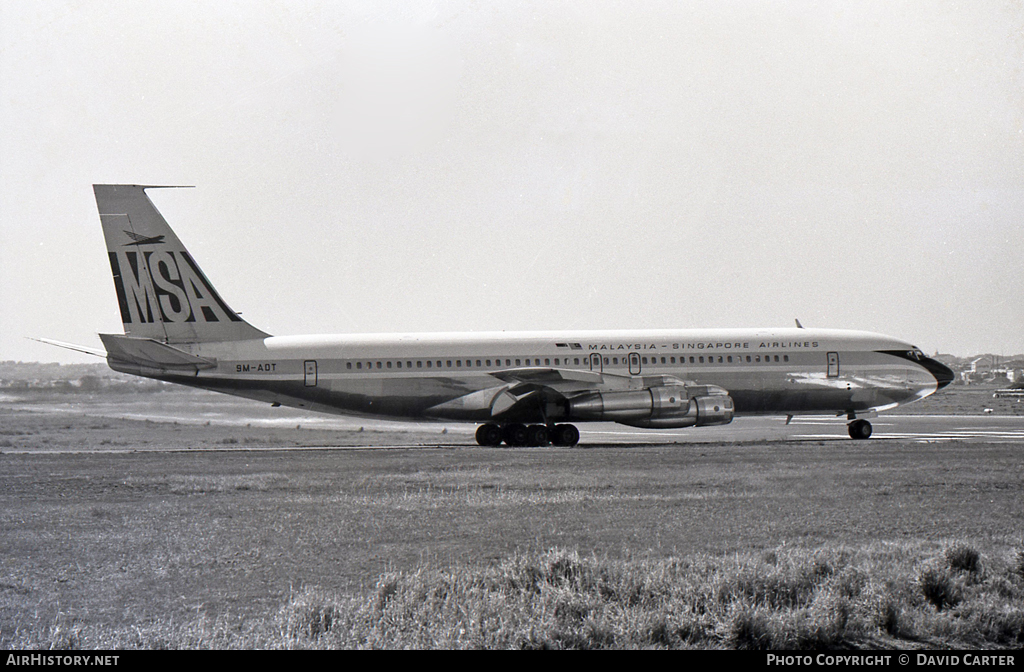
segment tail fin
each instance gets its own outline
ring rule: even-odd
[[[155,187],[135,185],[93,185],[108,252],[125,333],[130,336],[157,340],[168,343],[262,339],[270,335],[247,323],[224,302],[145,193],[145,189]]]

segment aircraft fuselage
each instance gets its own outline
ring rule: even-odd
[[[370,335],[269,337],[257,340],[179,345],[179,349],[216,362],[216,367],[182,374],[148,370],[111,359],[111,367],[126,372],[308,410],[395,418],[488,421],[495,419],[489,395],[452,404],[474,393],[508,387],[510,372],[520,372],[515,381],[523,384],[522,371],[578,373],[596,382],[598,376],[617,389],[641,389],[644,378],[662,376],[726,389],[734,401],[736,414],[856,413],[881,410],[925,397],[938,389],[939,380],[913,345],[885,336],[864,332],[813,329],[729,330]],[[563,403],[544,406],[527,406],[501,418],[505,421],[530,422],[574,420]]]

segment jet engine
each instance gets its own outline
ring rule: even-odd
[[[568,400],[569,418],[582,421],[613,421],[624,425],[647,428],[676,428],[728,424],[733,419],[734,403],[726,390],[717,386],[661,385],[633,391],[611,392],[594,392]]]

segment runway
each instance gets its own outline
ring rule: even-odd
[[[845,418],[830,416],[795,417],[787,426],[784,417],[739,417],[726,426],[672,430],[635,430],[607,424],[581,425],[581,443],[659,443],[805,441],[850,441]],[[869,441],[890,441],[937,442],[956,441],[972,443],[1024,443],[1024,416],[884,415],[870,420],[874,431]]]
[[[60,449],[62,438],[56,435],[51,442],[30,441],[28,435],[37,433],[43,418],[79,417],[89,422],[104,418],[195,428],[191,442],[168,433],[162,440],[171,442],[162,449],[178,450],[206,440],[207,448],[226,444],[235,450],[237,432],[266,449],[296,440],[283,437],[270,441],[264,438],[292,428],[320,432],[323,443],[312,443],[308,434],[296,435],[304,447],[390,448],[414,446],[475,447],[476,423],[388,421],[311,413],[287,408],[276,408],[218,394],[184,392],[131,396],[96,395],[41,399],[0,399],[6,409],[33,414],[22,417],[24,438],[9,437],[4,452],[26,450],[51,452]],[[850,442],[845,416],[795,416],[787,426],[785,416],[754,417],[740,416],[727,425],[666,430],[637,429],[611,423],[578,423],[581,447],[718,443]],[[868,442],[889,441],[929,443],[951,442],[1024,445],[1024,418],[1014,405],[1000,413],[963,415],[943,414],[914,415],[899,413],[870,419],[874,432]],[[138,448],[127,436],[98,434],[94,437],[99,444],[85,450],[103,450],[115,445],[124,450]],[[69,440],[67,449],[79,450],[84,439]],[[147,425],[140,437],[147,436],[157,428]],[[147,441],[146,450],[159,449]]]

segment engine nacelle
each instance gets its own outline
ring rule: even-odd
[[[577,420],[600,421],[612,421],[631,426],[650,428],[674,428],[726,424],[732,421],[734,410],[733,400],[724,389],[716,386],[698,386],[671,385],[667,386],[655,386],[641,390],[618,392],[597,392],[568,400],[569,417]]]

